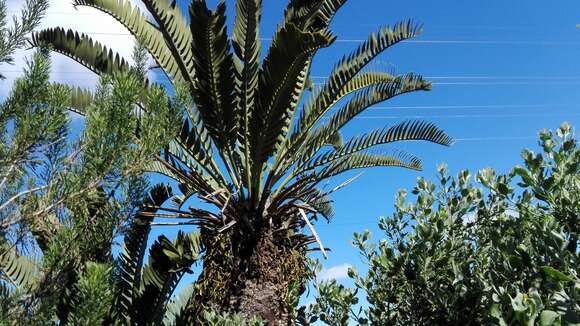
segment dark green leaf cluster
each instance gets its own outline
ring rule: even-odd
[[[0,107],[2,125],[0,203],[0,268],[1,322],[13,325],[41,325],[54,323],[77,325],[90,325],[123,323],[159,324],[177,310],[170,298],[181,277],[190,270],[202,250],[198,234],[179,233],[174,242],[161,236],[150,249],[147,265],[145,253],[153,216],[172,195],[168,186],[153,187],[147,197],[149,186],[144,174],[157,155],[173,138],[183,113],[177,99],[170,98],[161,87],[148,87],[140,72],[143,67],[134,67],[102,78],[94,94],[49,82],[50,63],[46,54],[41,51],[34,55],[21,79],[17,80],[9,97]],[[113,256],[114,240],[125,232],[127,251],[116,260]],[[82,124],[79,137],[69,131],[71,118]],[[68,108],[81,102],[83,107],[75,107],[75,111],[84,114],[69,113]],[[142,62],[138,47],[135,54],[137,63]]]
[[[518,166],[508,175],[498,175],[491,169],[481,170],[476,176],[479,186],[472,184],[469,171],[462,171],[454,179],[448,175],[445,166],[441,166],[438,183],[420,179],[414,189],[415,203],[407,203],[405,191],[400,192],[396,202],[396,211],[392,217],[382,219],[379,225],[385,237],[376,244],[371,241],[369,231],[355,234],[354,242],[369,269],[365,276],[352,269],[349,274],[356,284],[356,290],[347,289],[333,282],[318,285],[320,297],[310,309],[314,319],[319,318],[331,325],[346,325],[347,316],[361,324],[384,325],[572,325],[580,322],[580,288],[577,227],[578,205],[580,193],[580,154],[571,126],[564,124],[554,133],[545,130],[540,133],[540,144],[544,153],[536,154],[528,150],[523,152],[524,166]],[[362,305],[362,313],[355,313],[354,290],[365,294],[367,304]]]

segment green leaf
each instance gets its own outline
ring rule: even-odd
[[[241,147],[245,160],[243,163],[243,172],[246,183],[250,184],[251,174],[252,155],[250,154],[252,145],[250,122],[254,113],[255,107],[258,103],[258,86],[260,66],[260,54],[261,46],[259,30],[262,10],[262,0],[242,0],[236,2],[236,17],[233,32],[233,48],[236,55],[240,62],[236,67],[236,102],[238,106],[237,111],[241,116],[239,131],[239,136]]]
[[[155,241],[150,250],[149,262],[144,269],[141,290],[138,296],[139,306],[137,307],[138,313],[135,317],[135,323],[146,325],[150,324],[157,325],[161,324],[165,316],[168,302],[181,278],[198,258],[202,251],[202,247],[200,237],[198,233],[186,234],[180,230],[174,242],[171,241],[162,235]]]
[[[94,94],[89,90],[78,87],[72,87],[71,90],[71,97],[70,110],[83,116],[86,112],[86,109],[93,103],[94,99]]]
[[[201,115],[206,128],[220,150],[225,151],[233,147],[237,137],[240,117],[233,92],[235,83],[234,78],[234,66],[227,33],[225,18],[225,2],[220,3],[215,11],[210,11],[204,1],[193,0],[189,10],[191,18],[190,26],[193,39],[192,46],[192,55],[196,76],[194,84],[196,90],[193,94],[194,100]]]
[[[372,86],[360,91],[349,100],[348,103],[341,108],[329,118],[329,121],[321,125],[312,133],[305,134],[304,136],[294,138],[291,147],[301,149],[292,157],[288,157],[293,161],[299,159],[303,162],[308,160],[319,151],[322,146],[333,133],[342,128],[349,122],[367,109],[374,105],[404,94],[415,91],[427,89],[429,84],[420,76],[410,74],[395,78],[388,82]],[[432,138],[444,144],[449,144],[451,140],[448,136],[439,132],[431,127],[426,128],[437,134]],[[421,127],[416,125],[406,127],[401,131],[410,131],[409,127]],[[376,132],[372,137],[377,137],[380,132]],[[387,130],[385,135],[391,137],[390,133]]]
[[[400,167],[419,171],[422,170],[422,166],[421,162],[418,158],[411,155],[402,152],[392,155],[377,155],[366,153],[358,153],[352,154],[330,165],[322,170],[317,176],[319,180],[329,178],[345,172],[357,169],[372,167]]]
[[[118,54],[113,52],[84,34],[80,34],[71,30],[66,31],[62,28],[57,27],[43,30],[32,35],[32,45],[38,47],[44,47],[48,46],[52,50],[67,56],[80,63],[92,71],[98,74],[111,74],[115,72],[124,71],[129,68],[128,63]]]
[[[145,199],[139,212],[129,226],[124,238],[124,249],[118,259],[119,278],[116,285],[115,304],[111,305],[110,320],[115,320],[120,318],[127,319],[135,318],[136,312],[139,302],[136,295],[141,283],[143,263],[146,251],[151,225],[153,218],[148,213],[156,212],[158,207],[162,205],[172,197],[172,190],[168,185],[158,184],[153,187]]]
[[[523,293],[519,292],[514,298],[510,298],[512,307],[515,312],[522,312],[527,311],[528,307],[525,302],[526,300],[525,296]]]
[[[27,257],[17,254],[13,248],[0,255],[0,277],[6,278],[15,286],[23,290],[27,290],[34,286],[37,282],[37,279],[39,272],[35,263]]]
[[[126,27],[137,40],[142,42],[157,63],[165,72],[171,78],[175,78],[179,81],[183,80],[183,76],[176,61],[166,43],[162,33],[148,21],[142,13],[127,0],[73,0],[73,6],[88,6],[99,10],[110,15]]]
[[[327,28],[338,11],[348,0],[311,0],[307,1],[299,0],[291,0],[286,10],[285,19],[286,23],[293,23],[303,29],[313,31],[319,31]]]
[[[319,155],[311,160],[304,168],[300,170],[301,172],[323,165],[341,158],[347,155],[357,152],[379,145],[401,141],[420,140],[429,141],[438,144],[447,146],[451,144],[451,138],[442,130],[436,127],[434,124],[420,121],[404,122],[388,128],[374,131],[369,134],[354,138],[350,140],[344,145],[339,147],[334,151],[330,151]],[[316,140],[312,143],[316,144]]]
[[[332,44],[336,38],[327,32],[310,33],[302,31],[293,24],[286,24],[277,31],[268,54],[265,58],[260,76],[259,88],[261,101],[251,123],[252,132],[254,132],[254,161],[262,165],[279,147],[288,132],[293,117],[305,87],[312,55],[318,50]]]
[[[171,5],[168,0],[141,0],[154,19],[157,24],[167,46],[172,55],[173,59],[179,68],[183,77],[187,83],[188,88],[192,91],[194,90],[194,82],[196,73],[193,62],[193,58],[192,47],[193,37],[189,27],[179,9],[175,5]]]
[[[542,270],[545,275],[553,279],[558,281],[569,282],[575,281],[575,278],[569,275],[567,275],[550,266],[541,266]]]
[[[351,79],[355,76],[376,57],[388,48],[402,41],[415,37],[420,34],[422,27],[411,22],[411,21],[397,23],[393,28],[387,27],[380,30],[378,34],[373,34],[352,54],[343,58],[336,66],[321,90],[308,108],[303,113],[297,126],[296,134],[309,131],[322,117],[341,97],[341,92]]]
[[[187,306],[187,303],[190,299],[194,292],[195,288],[195,284],[191,284],[181,291],[177,297],[169,301],[163,321],[163,324],[167,326],[182,325],[177,322],[183,322],[182,320],[184,319]]]
[[[545,310],[541,312],[540,317],[540,326],[560,326],[561,324],[561,317],[557,312],[549,310]]]

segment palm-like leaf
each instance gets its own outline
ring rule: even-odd
[[[138,324],[149,324],[160,325],[164,317],[168,302],[179,281],[186,272],[191,272],[190,267],[198,258],[201,252],[201,245],[198,233],[186,234],[179,232],[176,240],[172,242],[164,236],[160,236],[150,249],[149,264],[143,269],[143,277],[140,291],[138,295],[139,305],[133,306],[137,311],[135,318]]]
[[[295,154],[295,156],[289,156],[289,163],[292,164],[299,158],[303,161],[307,161],[332,137],[334,133],[342,128],[349,122],[367,109],[374,105],[403,94],[411,92],[430,89],[431,85],[420,76],[409,74],[410,75],[394,78],[387,82],[382,83],[365,88],[357,93],[349,102],[336,113],[330,117],[328,122],[320,126],[313,132],[304,137],[304,145],[295,153],[290,152],[289,155]],[[289,165],[283,165],[285,169]]]
[[[173,197],[171,189],[166,185],[157,185],[151,189],[150,193],[129,227],[124,239],[125,247],[118,260],[119,277],[116,286],[115,300],[109,318],[109,322],[122,320],[132,324],[147,325],[152,324],[159,325],[165,316],[166,306],[178,282],[200,255],[202,248],[198,233],[186,234],[179,232],[174,242],[161,235],[149,250],[148,264],[143,266],[152,221],[158,214],[158,210],[168,210],[160,207]]]
[[[236,18],[233,33],[233,48],[239,62],[236,66],[236,79],[237,97],[236,101],[238,106],[237,110],[241,116],[239,129],[240,137],[241,149],[245,158],[245,166],[251,166],[251,151],[250,121],[252,120],[253,108],[257,105],[258,83],[260,64],[260,52],[261,44],[259,36],[259,26],[261,15],[262,0],[247,0],[236,2]],[[249,171],[245,171],[243,178],[248,185],[250,183],[251,177]]]
[[[316,94],[310,105],[306,107],[300,120],[297,127],[297,136],[308,132],[321,117],[337,102],[348,93],[344,91],[345,86],[366,66],[381,53],[390,47],[400,42],[418,36],[421,31],[421,27],[413,24],[411,21],[396,24],[393,28],[387,27],[381,29],[377,35],[371,34],[368,40],[364,43],[353,53],[349,56],[345,57],[337,64],[320,92]]]
[[[337,12],[346,2],[348,0],[291,0],[286,11],[285,18],[286,22],[291,22],[306,30],[322,30],[327,28]]]
[[[371,167],[399,167],[416,170],[421,170],[422,168],[421,162],[418,158],[408,154],[382,155],[375,155],[367,153],[356,153],[331,164],[322,171],[319,178],[321,180],[338,175],[347,171]]]
[[[182,319],[184,318],[187,306],[187,303],[192,296],[195,289],[194,285],[192,284],[181,291],[177,297],[173,299],[168,303],[164,319],[163,324],[167,326],[179,325],[183,325],[186,321]]]
[[[142,13],[127,0],[73,0],[74,6],[86,6],[94,8],[107,13],[124,25],[135,37],[143,43],[157,63],[163,70],[166,74],[177,81],[184,81],[183,75],[164,40],[163,34],[148,21]]]
[[[172,1],[171,5],[168,0],[142,0],[148,10],[153,17],[160,30],[168,47],[186,82],[188,87],[193,90],[193,85],[195,77],[195,71],[193,65],[193,57],[191,45],[192,43],[192,35],[186,22],[179,9],[176,8],[176,1]],[[161,44],[157,43],[153,46],[161,46]]]
[[[191,26],[193,40],[192,47],[196,75],[195,84],[196,91],[193,96],[206,127],[221,149],[231,148],[236,139],[236,135],[240,116],[236,109],[234,93],[234,67],[225,22],[225,3],[221,3],[215,12],[210,11],[207,7],[205,1],[193,0],[190,6]]]
[[[154,217],[149,214],[158,210],[155,208],[160,206],[172,196],[171,188],[165,185],[157,185],[151,189],[149,195],[143,203],[143,206],[132,222],[125,234],[124,245],[124,250],[121,254],[118,260],[119,264],[119,279],[117,283],[117,290],[116,301],[111,312],[114,320],[130,320],[135,318],[134,305],[134,301],[141,283],[142,267],[147,247],[147,242],[151,228],[151,223]]]
[[[71,30],[66,31],[61,28],[52,28],[34,34],[32,38],[32,45],[41,47],[50,45],[52,50],[72,58],[97,74],[107,74],[128,69],[128,64],[120,55],[115,53],[99,43],[94,41],[85,34],[80,34]]]
[[[335,38],[328,33],[324,32],[313,33],[300,31],[295,25],[290,23],[280,29],[276,34],[268,55],[264,61],[259,87],[261,100],[255,111],[251,125],[254,135],[252,144],[255,174],[259,173],[261,167],[282,142],[285,137],[305,86],[312,54],[320,48],[329,46]],[[256,175],[256,179],[259,179],[260,175]]]
[[[70,92],[71,97],[70,110],[79,114],[83,115],[86,113],[86,109],[93,103],[94,99],[94,95],[92,91],[78,87],[73,87],[75,88],[71,88]]]
[[[16,287],[25,289],[30,288],[36,284],[38,273],[38,268],[35,263],[25,256],[18,255],[14,249],[9,249],[0,256],[0,280],[3,279]]]
[[[442,145],[451,145],[451,138],[433,124],[420,121],[414,121],[412,122],[404,122],[391,127],[377,130],[365,135],[353,138],[344,145],[335,150],[320,154],[311,160],[308,160],[306,165],[299,169],[297,173],[301,173],[306,171],[346,157],[354,153],[365,150],[374,146],[401,141],[418,140],[428,141]]]

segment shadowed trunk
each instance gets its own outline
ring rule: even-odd
[[[238,313],[249,319],[253,317],[259,317],[271,325],[293,325],[292,311],[295,298],[303,293],[308,276],[305,261],[306,253],[289,245],[281,236],[274,237],[269,235],[253,241],[239,241],[245,246],[239,246],[231,243],[225,235],[213,239],[206,248],[203,271],[196,283],[197,288],[189,303],[189,316],[193,316],[194,320],[188,320],[197,324],[201,324],[203,311],[212,310],[223,313]]]

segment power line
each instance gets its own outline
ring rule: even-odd
[[[576,85],[580,84],[580,80],[576,81],[551,81],[547,80],[544,82],[537,80],[535,81],[504,81],[482,82],[475,81],[463,82],[433,82],[432,85],[439,86],[485,86],[494,85],[498,86],[517,85]],[[313,83],[313,85],[318,86],[324,85],[324,83]]]
[[[430,28],[434,30],[440,30],[475,29],[480,30],[484,29],[493,30],[514,30],[518,31],[525,30],[534,30],[534,26],[502,26],[480,25],[431,25]],[[85,6],[81,6],[82,9],[91,9],[91,12],[79,12],[77,8],[71,8],[76,10],[75,12],[67,11],[48,11],[44,14],[49,15],[84,16],[89,16],[100,17],[108,14],[97,9],[93,10],[95,8],[89,8]],[[377,26],[374,24],[348,24],[348,27],[359,26]],[[8,10],[7,13],[11,15],[22,13],[18,10]],[[333,27],[347,26],[347,24],[338,24],[334,23]],[[138,9],[144,13],[147,11],[132,4]]]
[[[495,80],[493,79],[502,80],[580,80],[580,76],[495,76],[491,75],[487,76],[450,76],[425,76],[424,79],[437,79],[446,80],[450,79],[465,80],[471,80],[469,79],[478,80]],[[311,79],[321,79],[326,80],[330,77],[324,76],[310,76]]]
[[[470,114],[468,115],[425,115],[403,116],[363,116],[355,117],[355,119],[364,120],[371,120],[375,119],[379,120],[400,119],[473,119],[477,118],[494,119],[519,118],[536,118],[557,117],[561,117],[580,116],[580,114],[562,114],[558,115],[550,114],[516,114],[500,115],[478,114],[476,115]]]
[[[548,81],[552,80],[557,81],[561,81],[576,80],[580,81],[580,76],[491,76],[454,76],[451,75],[447,76],[426,76],[425,79],[438,80],[455,80],[453,79],[462,80],[519,80],[514,82],[519,82],[522,80],[541,81],[545,80]],[[67,71],[61,70],[50,72],[53,74],[81,74],[94,75],[94,72],[88,71]],[[22,73],[22,70],[3,70],[2,73]],[[326,76],[310,76],[311,79],[321,79],[325,80],[329,78]],[[314,83],[317,85],[321,85],[321,83]]]
[[[439,40],[433,39],[435,40],[405,40],[400,43],[418,44],[453,45],[513,45],[546,46],[580,46],[580,42],[574,41],[539,41],[517,40],[460,40],[447,39]],[[119,36],[126,37],[133,37],[132,33],[106,32],[79,32],[80,34],[93,35]],[[337,43],[362,43],[368,40],[363,38],[341,39],[340,38],[335,41]],[[273,38],[260,38],[261,41],[266,42],[271,42]]]
[[[580,79],[576,82],[557,81],[551,82],[542,82],[538,81],[534,82],[521,81],[505,82],[434,82],[433,85],[438,86],[510,86],[527,85],[546,86],[567,85],[571,86],[580,84]],[[67,81],[92,81],[98,79],[98,75],[93,78],[74,78],[58,77],[53,79]],[[15,80],[19,77],[13,77],[11,78],[7,78],[4,80]],[[323,85],[323,83],[312,83],[315,85]]]
[[[422,106],[375,106],[368,109],[382,110],[387,109],[451,109],[477,109],[500,108],[535,108],[558,107],[562,107],[567,106],[562,104],[502,104],[498,105],[456,105]]]
[[[538,137],[524,136],[507,136],[505,137],[475,137],[459,138],[455,138],[454,141],[457,142],[472,142],[491,141],[522,140],[528,140],[532,139],[536,140],[537,138]]]

